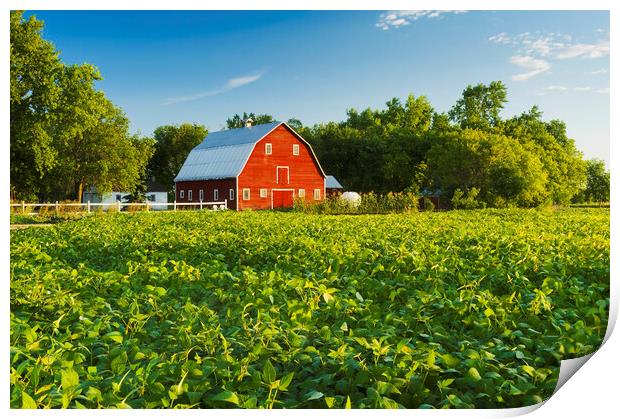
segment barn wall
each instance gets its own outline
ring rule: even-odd
[[[204,202],[210,202],[214,201],[213,196],[214,190],[218,189],[219,193],[219,197],[218,201],[228,200],[228,209],[236,209],[237,196],[236,189],[236,183],[234,178],[231,179],[206,180],[202,181],[182,181],[176,183],[175,193],[177,202],[189,202],[200,203],[199,192],[200,188],[204,190]],[[234,190],[234,200],[230,200],[229,192],[230,188]],[[188,190],[192,190],[193,196],[191,201],[188,200]],[[184,189],[184,198],[180,198],[180,191]]]
[[[305,189],[306,200],[314,202],[313,193],[315,188],[321,189],[321,199],[324,199],[325,192],[324,185],[324,178],[312,154],[309,146],[299,139],[287,128],[281,125],[260,141],[256,145],[238,179],[239,195],[239,209],[266,209],[271,208],[272,197],[271,189],[294,189],[294,198],[298,197],[298,189]],[[289,182],[278,183],[276,179],[277,166],[289,166]],[[242,200],[242,188],[250,188],[250,200]],[[272,155],[265,155],[265,143],[272,143]],[[260,188],[268,189],[267,197],[260,198]],[[299,144],[299,155],[293,155],[293,144]]]

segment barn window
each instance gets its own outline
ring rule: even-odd
[[[270,143],[266,143],[265,146],[265,154],[267,155],[271,155],[272,153],[272,144]]]
[[[319,189],[314,189],[314,199],[316,200],[320,200],[321,198],[321,190]]]
[[[299,144],[293,144],[293,155],[298,156],[299,154]]]
[[[305,196],[305,189],[299,189],[298,191],[298,195],[300,198],[304,198]]]
[[[191,201],[193,200],[193,190],[188,190],[188,200]]]
[[[250,189],[248,188],[244,188],[243,191],[243,200],[249,200],[250,198]]]
[[[260,197],[262,198],[266,198],[267,196],[267,189],[260,189]]]
[[[148,199],[150,202],[154,202],[156,201],[156,197],[155,194],[150,194],[149,196],[148,194]]]
[[[200,201],[204,201],[204,191],[205,190],[201,189],[199,191],[199,199]]]
[[[185,192],[184,190],[180,190],[179,195],[180,198],[184,198],[185,196],[184,192]]]
[[[217,201],[219,198],[219,191],[218,189],[214,189],[213,196],[214,201]]]
[[[120,194],[116,194],[116,201],[121,201],[122,199],[122,195]]]
[[[231,201],[235,199],[235,194],[234,189],[229,189],[229,198]]]

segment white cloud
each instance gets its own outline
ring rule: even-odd
[[[594,92],[604,94],[608,94],[610,93],[610,89],[608,86],[607,88],[599,89],[598,89]]]
[[[382,13],[379,17],[379,19],[375,26],[384,30],[395,29],[408,25],[417,20],[423,18],[434,19],[446,14],[460,14],[465,13],[468,11],[460,10],[410,10],[408,11],[390,11]]]
[[[574,90],[578,92],[584,92],[591,91],[592,89],[592,88],[588,86],[583,86],[585,87],[575,87]]]
[[[258,74],[240,77],[230,79],[221,87],[217,89],[201,92],[185,96],[165,99],[162,103],[164,105],[169,105],[184,102],[192,101],[226,92],[254,82],[258,80],[262,77],[261,73]]]
[[[602,41],[595,44],[578,44],[568,45],[556,54],[557,59],[567,59],[580,57],[585,58],[598,58],[605,55],[609,55],[610,49],[609,41]]]
[[[604,68],[600,68],[602,69],[595,70],[590,72],[589,74],[595,75],[602,74],[607,74],[608,72],[608,70]]]
[[[517,55],[510,57],[510,63],[529,71],[511,76],[513,81],[522,81],[527,80],[536,75],[543,73],[547,71],[551,68],[551,64],[544,60],[535,58],[531,56]]]
[[[568,88],[564,86],[556,85],[546,86],[545,90],[552,91],[564,91],[568,90]]]
[[[505,32],[488,37],[488,41],[497,44],[508,45],[514,49],[514,54],[510,59],[511,63],[520,67],[528,69],[531,71],[513,76],[513,80],[518,81],[526,80],[538,74],[543,73],[551,69],[553,60],[563,60],[579,58],[586,59],[593,59],[602,57],[610,54],[610,44],[608,40],[603,40],[592,43],[573,43],[570,35],[552,32],[547,34],[525,32],[512,36]],[[600,74],[604,71],[600,71],[591,74]]]

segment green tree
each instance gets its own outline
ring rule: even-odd
[[[180,125],[171,125],[161,126],[155,129],[154,133],[155,147],[155,151],[149,165],[149,171],[152,176],[169,190],[173,190],[174,180],[191,150],[203,141],[209,132],[204,125],[184,123]]]
[[[244,112],[242,116],[236,114],[232,117],[227,119],[226,122],[227,128],[230,129],[241,128],[245,126],[245,121],[250,117],[253,121],[253,125],[258,125],[263,124],[270,123],[275,121],[271,115],[263,114],[259,114],[257,115],[252,112],[248,113]]]
[[[463,92],[461,97],[450,111],[449,116],[452,121],[464,128],[480,129],[487,130],[497,126],[501,120],[500,113],[507,101],[507,90],[505,85],[500,81],[493,81],[489,85],[479,84],[475,86],[468,85]]]
[[[10,16],[10,156],[11,160],[10,173],[10,181],[17,198],[32,199],[40,192],[40,178],[56,164],[57,152],[53,146],[50,130],[54,122],[54,112],[57,108],[60,91],[57,81],[62,72],[62,64],[53,45],[41,37],[43,22],[31,17],[25,20],[22,11],[11,11]]]
[[[586,160],[586,187],[584,193],[586,201],[591,202],[609,202],[610,196],[610,172],[605,169],[605,162],[599,159]]]

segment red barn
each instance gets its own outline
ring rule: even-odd
[[[205,140],[191,151],[175,179],[175,192],[177,202],[198,202],[228,201],[228,208],[237,210],[250,209],[268,209],[293,206],[294,199],[300,198],[313,202],[321,201],[325,196],[325,175],[309,143],[283,121],[253,126],[249,123],[245,128],[232,129],[209,133]]]

